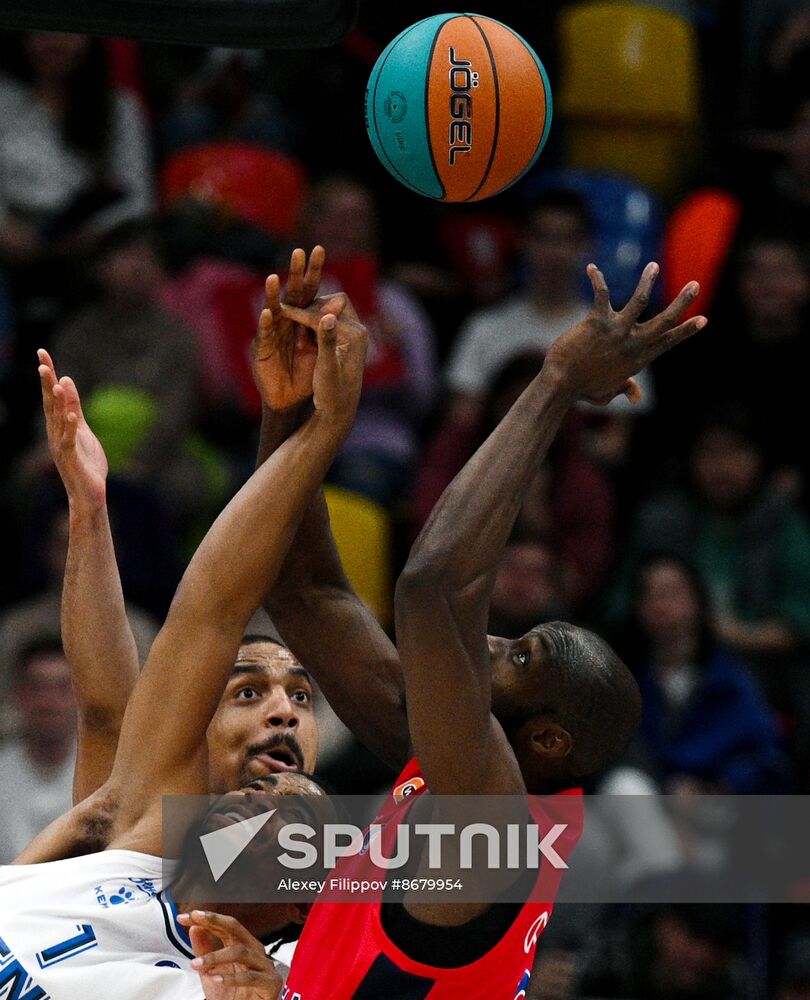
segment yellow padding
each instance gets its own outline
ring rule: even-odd
[[[373,501],[340,487],[325,485],[324,490],[333,533],[345,571],[353,587],[384,627],[390,626],[392,603],[391,536],[390,518],[385,508]]]
[[[642,122],[693,126],[698,120],[698,85],[699,69],[695,31],[689,22],[675,14],[639,3],[605,2],[586,2],[563,8],[558,19],[561,60],[561,77],[558,90],[560,110],[570,118],[594,118],[603,122]]]

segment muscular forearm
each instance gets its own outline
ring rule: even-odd
[[[299,525],[300,513],[322,480],[344,435],[344,430],[327,423],[317,412],[261,466],[220,515],[198,550],[184,577],[180,593],[200,590],[200,600],[185,602],[188,612],[207,619],[210,614],[218,621],[240,620],[251,614],[277,575],[268,568],[279,566]],[[232,569],[225,575],[221,569],[228,564]],[[216,579],[216,589],[209,584]]]
[[[61,624],[65,654],[71,666],[72,680],[78,711],[78,743],[73,792],[73,803],[81,802],[104,783],[112,768],[125,709],[139,673],[138,651],[126,613],[122,589],[115,556],[106,506],[96,509],[85,509],[73,501],[70,506],[70,532],[62,599]]]
[[[402,705],[403,682],[397,652],[375,617],[356,593],[345,574],[332,533],[324,493],[320,488],[306,508],[280,572],[264,597],[264,605],[285,642],[317,680],[326,698],[342,722],[372,751],[395,767],[401,767],[406,757],[408,743],[407,724]],[[264,408],[258,462],[259,466],[280,446],[312,409],[310,402],[299,408],[278,413]]]
[[[313,406],[311,400],[307,400],[299,405],[280,412],[272,410],[268,406],[263,406],[256,465],[257,469],[300,427],[309,419],[313,412]]]
[[[494,574],[497,560],[509,536],[529,485],[539,465],[544,459],[565,414],[574,400],[555,371],[545,368],[534,380],[502,421],[445,491],[412,549],[406,572],[410,577],[424,575],[440,580],[446,589],[457,592],[477,583],[482,584],[486,594]]]
[[[345,591],[350,590],[331,532],[328,511],[322,490],[319,489],[306,509],[280,573],[265,601],[270,614],[285,614],[288,603],[284,596],[317,587],[332,587]],[[279,413],[264,406],[257,460],[257,469],[306,421],[313,411],[311,400],[299,406]]]
[[[76,694],[80,715],[93,716],[99,724],[103,721],[120,722],[139,670],[138,651],[127,617],[106,506],[94,511],[84,510],[71,502],[69,540],[62,599],[61,624],[65,654],[71,664],[74,690]]]

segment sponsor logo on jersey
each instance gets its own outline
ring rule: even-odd
[[[131,877],[125,880],[100,884],[94,887],[96,901],[102,908],[106,909],[111,907],[122,906],[132,903],[144,895],[151,898],[157,896],[157,890],[152,880],[138,877]]]
[[[301,994],[297,992],[292,992],[290,987],[285,985],[282,989],[281,1000],[302,1000]]]
[[[545,911],[538,916],[529,927],[524,943],[524,951],[528,955],[536,945],[538,939],[548,922],[549,916],[549,912]]]
[[[395,803],[399,804],[406,798],[414,794],[425,787],[425,780],[420,776],[415,776],[400,784],[394,789],[393,796]]]
[[[525,1000],[527,994],[530,981],[530,970],[525,970],[517,986],[517,991],[513,1000]]]

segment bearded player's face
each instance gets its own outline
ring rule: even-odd
[[[270,641],[247,644],[240,649],[234,669],[207,734],[209,757],[209,783],[211,792],[222,793],[237,789],[264,775],[303,770],[314,771],[318,748],[318,731],[313,709],[313,695],[310,678],[289,651]]]

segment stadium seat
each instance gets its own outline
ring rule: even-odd
[[[242,141],[226,140],[184,149],[168,159],[161,172],[160,183],[161,206],[165,210],[181,199],[192,198],[216,204],[225,212],[278,237],[293,237],[297,229],[299,212],[305,190],[305,172],[297,160]]]
[[[593,233],[593,258],[607,278],[614,302],[626,301],[634,291],[641,268],[650,260],[660,260],[664,210],[654,193],[630,177],[615,173],[570,169],[553,171],[540,171],[529,177],[523,186],[522,195],[529,201],[548,190],[563,189],[576,191],[586,202],[591,217]],[[587,297],[591,296],[590,285],[584,278]]]
[[[699,70],[695,30],[689,22],[676,14],[638,3],[606,2],[577,3],[562,9],[558,21],[561,67],[558,106],[568,122],[568,162],[573,167],[621,171],[666,195],[675,188],[694,143],[694,133],[698,118],[698,89]]]
[[[385,628],[391,624],[392,609],[391,604],[392,583],[391,556],[391,527],[389,515],[383,506],[343,488],[327,484],[324,488],[333,533],[344,568],[353,587]]]
[[[671,300],[689,280],[697,279],[701,286],[700,299],[685,313],[685,317],[707,312],[710,308],[718,282],[732,245],[742,209],[741,202],[727,191],[706,188],[694,191],[676,207],[667,223],[663,241],[662,270],[666,299]]]

